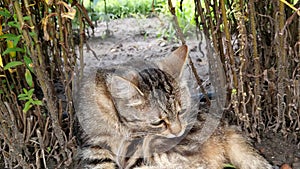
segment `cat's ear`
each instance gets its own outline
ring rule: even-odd
[[[122,99],[129,99],[133,97],[134,96],[138,95],[142,95],[143,97],[143,94],[139,89],[136,84],[134,79],[132,78],[126,78],[116,75],[114,75],[111,80],[110,91],[113,97],[114,97]]]
[[[188,49],[187,45],[182,45],[174,51],[168,56],[161,60],[158,64],[159,68],[168,73],[174,78],[180,78],[185,65],[186,65],[186,61],[188,57]]]

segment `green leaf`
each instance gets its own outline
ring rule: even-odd
[[[11,21],[6,24],[9,26],[14,27],[20,29],[20,24],[18,22],[14,21]]]
[[[28,92],[26,88],[23,88],[23,92],[28,96]]]
[[[11,90],[15,88],[15,85],[13,84],[11,84],[10,87]]]
[[[0,11],[0,16],[3,16],[9,18],[7,17],[11,17],[11,15],[9,11],[8,10],[4,8],[4,11],[2,8]]]
[[[236,95],[237,93],[237,89],[232,89],[232,94]]]
[[[2,34],[4,35],[0,35],[0,39],[12,38],[16,38],[18,36],[14,34]]]
[[[15,47],[13,48],[8,48],[1,54],[3,55],[8,54],[10,52],[23,52],[25,51],[21,48]]]
[[[23,107],[23,112],[26,113],[32,106],[31,102],[29,100],[27,103],[26,101],[24,108]]]
[[[34,90],[35,89],[30,89],[27,94],[28,96],[28,97],[32,98],[32,97]]]
[[[29,32],[29,35],[32,37],[36,37],[37,36],[36,32]]]
[[[17,45],[20,40],[22,36],[23,35],[8,34],[2,34],[4,35],[0,35],[0,39],[6,39],[6,41],[11,40],[9,41],[13,41],[13,45],[14,47],[17,46]]]
[[[32,88],[33,86],[33,82],[31,73],[30,73],[29,69],[26,69],[25,74],[25,79],[28,85]]]
[[[37,105],[42,105],[42,101],[38,100],[35,100],[31,102],[34,104]]]
[[[32,65],[32,61],[30,57],[29,59],[29,57],[25,55],[24,58],[25,65],[26,65],[29,70],[33,73]]]
[[[23,35],[21,35],[14,37],[10,37],[5,40],[9,40],[13,41],[13,45],[14,47],[17,46],[17,45],[20,40],[22,36]]]
[[[5,39],[10,40],[12,40],[13,41],[17,39],[19,39],[23,36],[21,35],[17,35],[19,36],[16,35],[14,36],[10,36]]]
[[[19,94],[18,97],[19,98],[27,97],[27,94]]]
[[[24,100],[29,100],[30,98],[26,96],[27,97],[20,97],[19,100],[26,101]]]
[[[8,70],[7,69],[15,67],[23,64],[23,62],[17,61],[14,61],[10,62],[4,66],[4,70]]]
[[[234,166],[230,164],[224,164],[224,168],[231,168],[235,169],[235,166]]]
[[[26,21],[30,20],[30,16],[25,16],[23,17],[24,21]]]
[[[47,152],[49,153],[51,151],[51,147],[49,147],[51,146],[47,147]]]

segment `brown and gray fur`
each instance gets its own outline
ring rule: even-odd
[[[198,116],[198,100],[191,97],[193,90],[184,74],[188,52],[187,46],[183,45],[176,50],[170,55],[161,60],[152,62],[148,61],[137,61],[107,68],[98,69],[95,74],[88,77],[79,91],[75,104],[79,123],[82,131],[80,135],[81,145],[78,157],[81,165],[79,168],[90,169],[138,168],[142,169],[183,168],[223,169],[224,164],[229,163],[241,169],[272,169],[271,165],[251,147],[243,136],[233,127],[219,126],[205,142],[200,141],[202,123]]]

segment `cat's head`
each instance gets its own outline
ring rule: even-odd
[[[117,110],[120,121],[131,130],[133,135],[141,136],[150,134],[170,138],[179,137],[183,135],[193,116],[190,112],[191,103],[189,90],[183,77],[183,71],[186,65],[186,61],[188,56],[188,47],[183,45],[166,57],[161,60],[154,62],[153,67],[145,64],[143,69],[139,68],[135,69],[133,65],[126,70],[125,69],[120,73],[116,73],[111,76],[108,87]]]

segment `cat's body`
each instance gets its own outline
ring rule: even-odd
[[[220,127],[214,131],[211,136],[203,142],[200,133],[203,124],[198,118],[198,100],[191,97],[191,93],[195,92],[196,88],[191,84],[185,73],[188,48],[184,45],[162,60],[156,62],[138,61],[108,68],[99,69],[94,76],[89,76],[90,82],[84,84],[79,92],[77,100],[78,107],[76,109],[79,122],[82,129],[82,143],[79,158],[81,162],[81,168],[91,169],[134,168],[148,169],[173,168],[190,168],[221,169],[226,162],[232,164],[241,169],[271,169],[271,165],[248,145],[243,137],[233,127]]]

